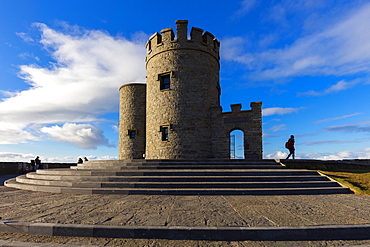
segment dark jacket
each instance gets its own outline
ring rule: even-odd
[[[288,149],[294,149],[294,142],[295,142],[294,138],[290,138],[288,141],[287,146]]]

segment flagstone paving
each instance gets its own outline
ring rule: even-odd
[[[247,226],[254,227],[287,226],[345,225],[350,224],[370,224],[370,197],[350,194],[324,195],[251,196],[182,196],[160,195],[96,195],[58,194],[17,190],[1,186],[0,191],[1,195],[0,206],[0,216],[2,221],[38,222],[47,223],[103,225],[148,226],[218,226]],[[0,233],[0,239],[8,241],[43,242],[53,239],[54,243],[75,244],[80,240],[79,244],[103,246],[118,246],[130,243],[131,246],[169,246],[173,244],[179,246],[264,246],[265,242],[251,241],[232,242],[222,241],[203,241],[132,239],[76,238],[37,236],[33,236],[18,234]],[[340,245],[344,243],[353,245],[370,244],[370,239],[361,241],[311,241],[311,243],[324,244],[331,243],[332,246]],[[296,246],[304,246],[298,241]],[[294,242],[289,242],[290,246],[294,246]],[[279,242],[273,245],[278,246]]]
[[[1,198],[0,209],[2,220],[32,222],[72,224],[156,226],[248,226],[254,227],[287,226],[336,225],[355,224],[370,224],[370,197],[350,194],[324,195],[297,195],[275,196],[182,196],[160,195],[93,195],[59,194],[26,191],[0,187]]]

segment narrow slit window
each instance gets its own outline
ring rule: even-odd
[[[148,53],[149,55],[152,51],[151,44],[151,39],[148,43],[147,55]]]
[[[130,139],[135,139],[136,138],[136,134],[137,134],[135,130],[129,130],[128,133]]]
[[[162,141],[168,141],[169,128],[167,127],[163,127],[161,128],[162,136]]]

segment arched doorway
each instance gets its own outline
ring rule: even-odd
[[[230,159],[243,159],[245,158],[244,153],[244,133],[243,131],[239,129],[236,129],[230,132]]]

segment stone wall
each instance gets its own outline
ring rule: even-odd
[[[276,161],[287,166],[287,168],[294,169],[305,169],[316,170],[329,169],[327,170],[336,169],[334,170],[347,169],[349,168],[354,169],[362,169],[369,166],[370,165],[366,162],[370,161],[365,159],[345,160],[317,160],[297,159],[281,159],[283,160],[278,160]]]
[[[221,107],[212,109],[213,127],[213,149],[216,158],[230,158],[230,132],[237,130],[243,131],[244,135],[244,155],[245,159],[262,159],[262,117],[261,108],[262,102],[252,102],[250,105],[252,109],[242,111],[242,104],[235,104],[231,105],[232,112],[222,112]]]
[[[349,161],[347,162],[357,163],[370,164],[370,159],[345,159],[342,161]]]
[[[30,167],[30,163],[24,162],[0,162],[0,175],[4,175],[21,174],[26,173],[27,167],[28,165],[28,170],[29,172],[32,168]],[[76,165],[76,163],[43,163],[42,161],[42,164],[45,169],[62,168],[68,168],[73,165]]]

